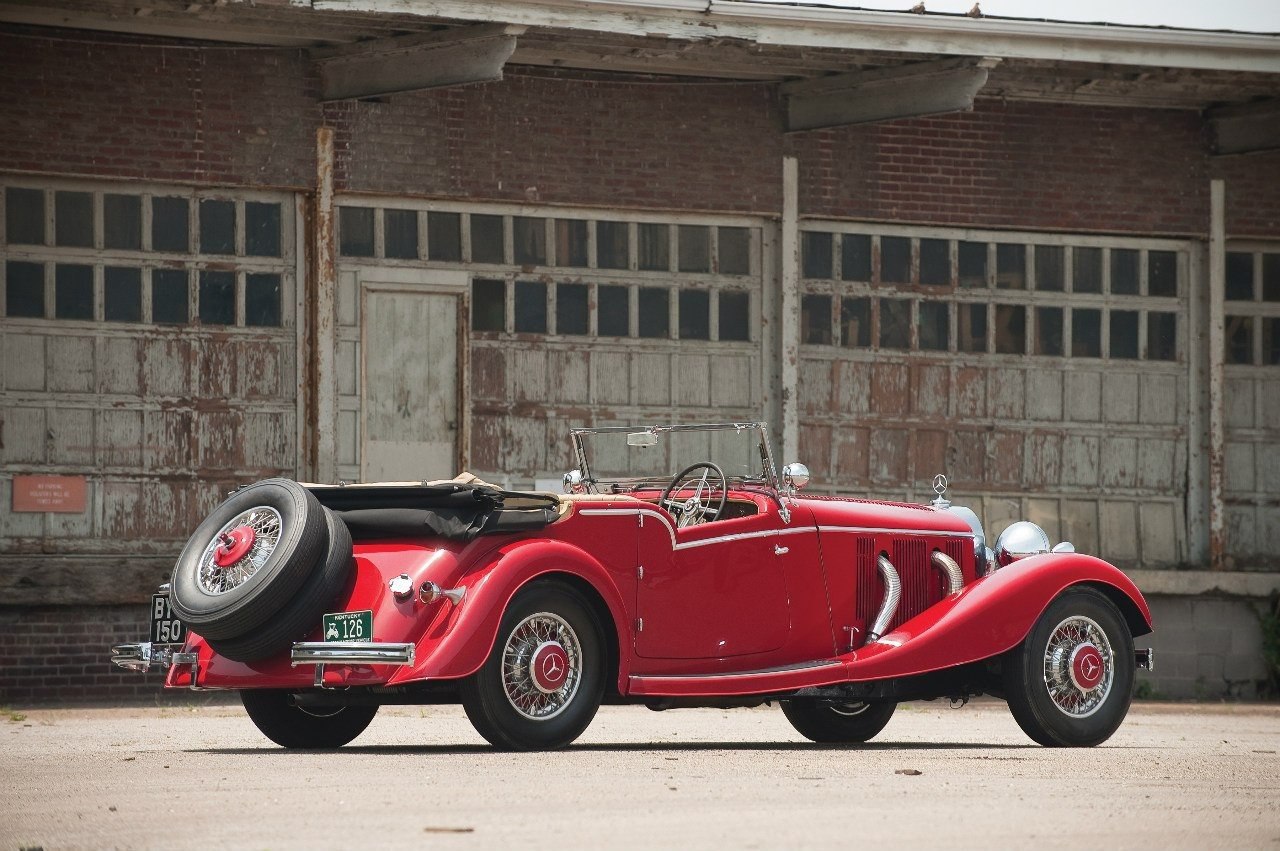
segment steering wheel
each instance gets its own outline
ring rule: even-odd
[[[676,475],[660,496],[659,505],[665,507],[677,518],[677,528],[684,528],[719,518],[725,508],[727,497],[726,479],[720,467],[710,462],[700,462],[692,465]],[[672,499],[671,494],[693,488],[693,494],[684,500]],[[714,506],[714,492],[719,489],[719,504]],[[697,470],[702,470],[701,476],[693,475]]]

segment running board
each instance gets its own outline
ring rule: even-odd
[[[699,697],[721,697],[789,692],[802,688],[823,686],[848,681],[847,666],[839,660],[820,660],[796,666],[703,675],[649,675],[629,677],[628,696]]]

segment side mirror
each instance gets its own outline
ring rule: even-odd
[[[583,473],[579,470],[575,469],[565,473],[562,480],[564,492],[570,494],[580,494],[587,492],[587,486],[584,480]]]
[[[797,462],[793,462],[784,466],[782,472],[782,479],[784,487],[787,491],[793,493],[805,487],[810,482],[810,473],[806,466]]]

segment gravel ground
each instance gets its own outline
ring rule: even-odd
[[[997,701],[979,701],[955,711],[934,703],[904,705],[876,741],[861,747],[814,746],[795,734],[777,709],[651,711],[635,707],[605,707],[576,746],[551,754],[501,754],[485,746],[458,707],[386,707],[362,736],[338,752],[288,752],[269,744],[236,706],[5,710],[0,717],[0,848],[508,848],[514,846],[573,848],[799,848],[831,846],[990,848],[1280,848],[1280,706],[1137,704],[1115,737],[1093,749],[1047,749],[1032,745]]]

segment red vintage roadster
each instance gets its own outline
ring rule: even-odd
[[[744,707],[776,702],[797,731],[816,742],[864,742],[882,731],[900,701],[945,698],[957,703],[984,692],[1006,699],[1016,721],[1034,741],[1051,746],[1093,746],[1112,736],[1128,710],[1137,666],[1151,667],[1151,651],[1134,648],[1134,637],[1151,632],[1150,612],[1138,589],[1120,570],[1065,543],[1054,546],[1032,522],[1013,523],[990,548],[974,512],[948,503],[941,475],[931,506],[798,494],[810,477],[797,463],[776,474],[764,423],[584,429],[571,432],[579,467],[564,476],[564,494],[508,492],[466,476],[447,482],[321,486],[273,478],[238,489],[198,527],[153,603],[152,641],[113,647],[114,662],[131,669],[167,668],[167,688],[238,689],[249,716],[267,737],[286,748],[338,747],[361,734],[382,704],[461,703],[480,735],[499,748],[536,750],[564,747],[582,734],[602,702],[643,704],[653,709],[699,706]]]

